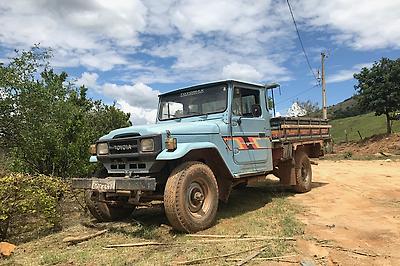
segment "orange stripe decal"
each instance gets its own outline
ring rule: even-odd
[[[260,144],[260,141],[266,139],[270,140],[270,138],[268,137],[223,137],[223,139],[229,150],[232,150],[231,143],[232,145],[231,141],[234,141],[235,144],[239,150],[243,150],[264,149],[269,148],[265,146],[265,147]]]

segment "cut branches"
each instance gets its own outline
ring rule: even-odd
[[[87,235],[74,237],[67,237],[63,239],[64,244],[65,243],[74,244],[81,242],[86,241],[92,238],[99,236],[108,232],[108,229],[104,229],[104,230],[99,231],[95,233]]]

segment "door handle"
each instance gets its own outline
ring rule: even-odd
[[[232,121],[232,125],[235,126],[241,126],[242,121],[240,116],[239,118],[238,116],[238,118],[233,118]]]

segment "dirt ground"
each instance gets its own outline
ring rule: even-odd
[[[311,192],[303,194],[298,194],[291,198],[295,203],[305,206],[299,217],[306,225],[304,239],[298,240],[297,244],[300,252],[303,256],[321,265],[400,265],[400,162],[372,161],[350,161],[320,161],[318,166],[313,167],[314,174],[313,178],[314,184]]]

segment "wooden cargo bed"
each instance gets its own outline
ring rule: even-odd
[[[330,140],[331,138],[330,131],[331,125],[328,124],[328,120],[318,119],[320,118],[298,117],[279,117],[271,119],[271,124],[272,142],[300,142],[318,140]]]

